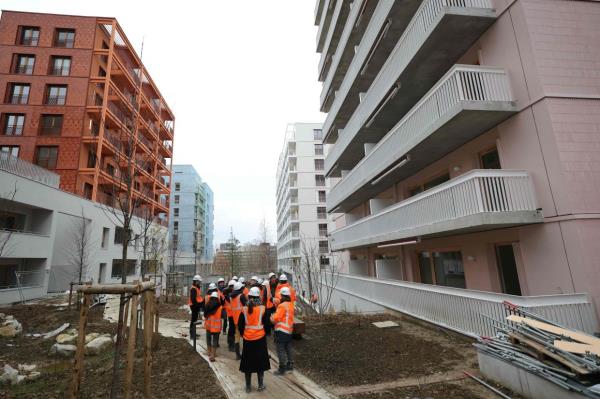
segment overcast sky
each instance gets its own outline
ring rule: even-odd
[[[316,28],[313,24],[314,0],[173,0],[167,1],[143,0],[0,0],[1,9],[112,17],[116,17],[138,53],[144,38],[143,62],[176,115],[174,163],[191,163],[215,192],[215,245],[227,239],[231,226],[242,243],[257,238],[259,224],[264,215],[268,223],[272,240],[276,240],[275,187],[276,168],[287,122],[323,122],[324,116],[318,109],[320,85],[317,80],[318,55],[315,51]]]

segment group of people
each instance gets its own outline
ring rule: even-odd
[[[281,375],[293,370],[291,347],[294,321],[294,309],[296,298],[295,290],[289,283],[285,273],[278,277],[275,273],[271,273],[264,281],[254,275],[248,282],[242,277],[235,276],[226,284],[224,278],[219,278],[217,284],[210,283],[205,296],[202,295],[202,278],[198,275],[194,276],[189,298],[189,305],[191,309],[190,336],[195,338],[197,321],[202,310],[206,335],[208,356],[211,362],[215,362],[221,332],[226,333],[229,351],[236,353],[236,360],[240,360],[240,369],[245,375],[246,391],[251,392],[251,375],[257,373],[259,392],[265,389],[264,372],[270,369],[270,365],[266,338],[273,332],[279,360],[279,368],[274,374]]]

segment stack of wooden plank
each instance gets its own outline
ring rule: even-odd
[[[600,382],[600,338],[559,325],[529,312],[524,309],[508,304],[507,309],[510,313],[506,318],[506,323],[496,323],[497,334],[494,338],[482,337],[476,345],[483,352],[510,362],[516,366],[527,370],[571,391],[578,392],[592,398],[600,398],[600,391],[596,391]]]

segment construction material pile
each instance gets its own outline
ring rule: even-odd
[[[496,325],[497,333],[496,337],[481,337],[476,345],[479,350],[487,354],[504,360],[562,387],[567,390],[579,393],[591,398],[600,398],[600,338],[559,325],[512,304],[504,302],[508,315],[504,323],[493,320]]]

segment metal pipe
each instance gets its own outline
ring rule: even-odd
[[[500,391],[494,387],[490,385],[484,381],[478,378],[466,371],[464,371],[464,374],[468,376],[470,378],[478,382],[482,385],[486,387],[490,390],[495,393],[499,396],[505,399],[513,399]]]

